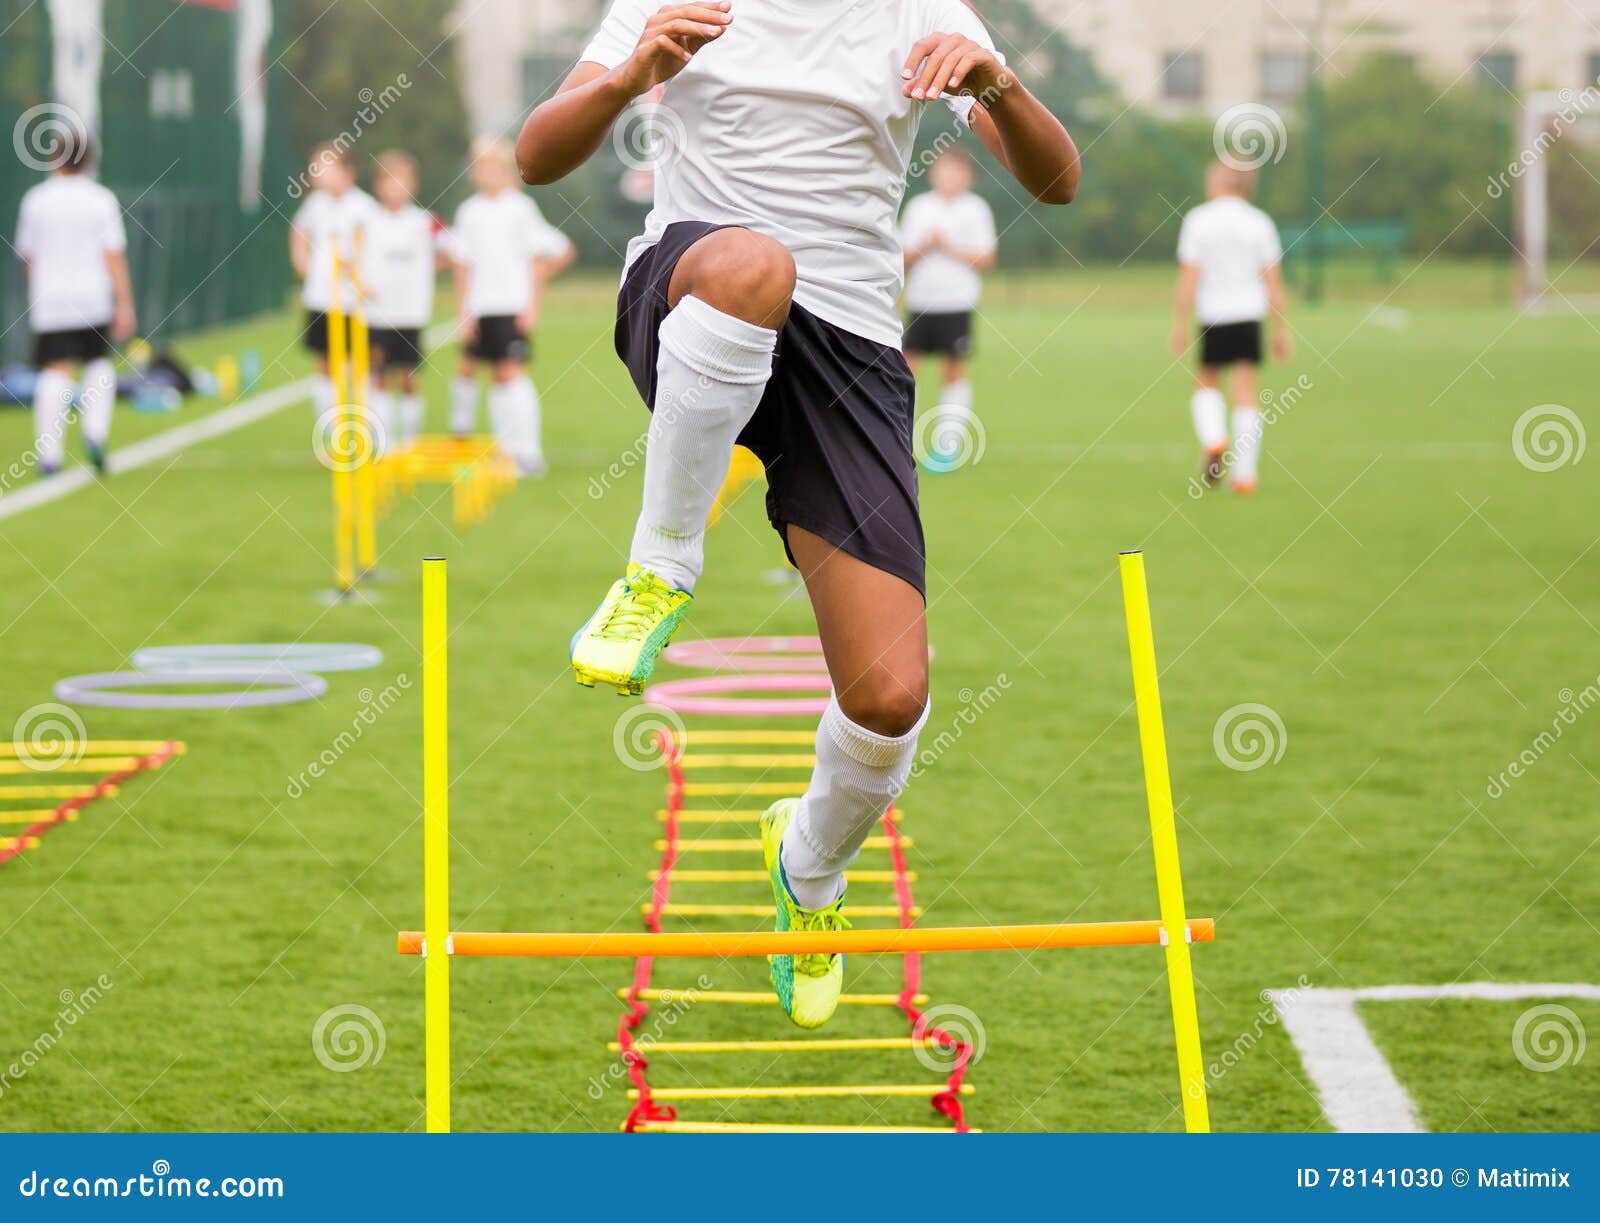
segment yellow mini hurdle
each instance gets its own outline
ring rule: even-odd
[[[496,503],[514,489],[517,478],[515,463],[491,435],[422,435],[405,446],[387,453],[376,466],[380,512],[388,509],[396,493],[413,494],[420,483],[447,484],[452,488],[452,514],[454,526],[467,527],[485,519]]]
[[[423,730],[424,930],[399,932],[397,951],[424,957],[425,1121],[429,1133],[450,1130],[450,961],[452,957],[719,957],[841,952],[855,954],[1139,946],[1164,947],[1185,1128],[1191,1133],[1210,1130],[1189,944],[1214,939],[1213,920],[1189,917],[1185,910],[1147,590],[1142,553],[1125,552],[1120,563],[1160,913],[1156,920],[963,927],[901,927],[817,932],[805,931],[578,933],[457,932],[449,928],[447,569],[443,558],[423,561]],[[784,1087],[756,1085],[745,1088],[654,1088],[653,1097],[664,1100],[938,1094],[943,1086],[908,1085]],[[721,1129],[749,1132],[762,1126],[652,1120],[637,1128],[649,1132],[712,1132]],[[776,999],[756,992],[695,990],[694,1000],[759,1003]],[[690,732],[689,745],[703,747],[753,742],[724,736],[740,732]],[[845,1004],[896,1005],[897,995],[845,995]],[[863,1127],[779,1126],[774,1131],[863,1131]],[[772,1049],[826,1047],[822,1041],[774,1041]],[[723,1042],[696,1042],[680,1051],[715,1052]],[[638,996],[668,1000],[673,991],[643,990]],[[898,1037],[892,1048],[913,1047]]]

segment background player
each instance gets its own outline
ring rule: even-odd
[[[972,191],[975,174],[969,154],[958,146],[942,152],[929,169],[930,190],[909,199],[900,226],[906,269],[905,305],[908,315],[903,348],[914,377],[919,373],[922,355],[942,357],[942,388],[937,410],[941,418],[928,435],[933,441],[922,461],[929,471],[949,470],[950,458],[940,441],[965,434],[974,396],[965,366],[971,351],[972,315],[980,300],[982,275],[994,267],[997,239],[993,215],[987,203]]]
[[[1272,354],[1279,361],[1289,360],[1293,351],[1281,270],[1282,250],[1277,228],[1268,215],[1250,203],[1255,174],[1217,161],[1207,172],[1207,201],[1186,215],[1179,237],[1179,270],[1171,348],[1180,358],[1189,348],[1191,314],[1199,321],[1200,333],[1198,384],[1190,402],[1195,431],[1205,452],[1202,477],[1207,486],[1216,483],[1230,466],[1232,487],[1242,495],[1257,489],[1263,424],[1258,396],[1258,369],[1262,356],[1262,320],[1270,313],[1273,321]],[[1233,443],[1230,455],[1226,403],[1220,381],[1229,372],[1233,402]]]
[[[76,397],[79,403],[85,449],[96,471],[104,472],[115,394],[115,375],[109,355],[111,343],[130,339],[136,326],[121,210],[113,193],[90,178],[94,149],[86,132],[66,131],[57,136],[51,175],[22,196],[15,246],[27,273],[29,322],[35,337],[35,361],[38,371],[34,392],[35,451],[41,476],[61,470],[69,411]],[[81,368],[82,388],[80,395],[73,375]]]
[[[377,159],[373,188],[380,206],[368,217],[361,252],[362,278],[376,384],[369,399],[378,423],[378,445],[411,442],[421,430],[424,409],[416,374],[423,360],[422,331],[433,315],[436,269],[442,261],[441,225],[434,216],[414,203],[418,172],[414,159],[406,153],[390,150]]]
[[[570,241],[546,221],[535,202],[521,191],[511,145],[496,138],[481,138],[473,144],[470,172],[477,193],[460,205],[452,231],[455,265],[455,294],[463,348],[458,376],[452,386],[450,428],[456,435],[472,432],[477,414],[479,361],[490,364],[489,412],[492,432],[525,476],[544,474],[540,398],[527,369],[545,284],[574,260],[576,252]]]

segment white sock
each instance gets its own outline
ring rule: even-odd
[[[451,382],[449,424],[451,433],[459,435],[473,433],[477,422],[478,406],[478,386],[475,378],[457,377]]]
[[[399,398],[399,418],[400,440],[406,444],[415,440],[422,430],[424,415],[424,404],[421,395],[416,393],[406,393]]]
[[[64,448],[69,410],[74,397],[74,384],[72,378],[60,370],[44,369],[38,373],[34,391],[35,454],[40,467],[47,469],[58,469],[64,461]]]
[[[488,420],[491,434],[507,454],[516,457],[515,430],[512,420],[514,391],[514,384],[491,382],[487,394]]]
[[[1262,412],[1255,406],[1235,406],[1232,417],[1234,435],[1232,476],[1234,484],[1253,483],[1258,479],[1259,461],[1264,433],[1264,422]]]
[[[396,436],[394,422],[394,399],[389,391],[375,387],[369,391],[366,406],[367,415],[370,425],[374,457],[380,457],[392,448]]]
[[[725,314],[692,295],[684,297],[661,324],[656,397],[648,433],[642,506],[630,550],[630,560],[650,570],[676,589],[692,590],[703,568],[704,536],[707,517],[728,470],[736,438],[754,413],[771,374],[777,332]]]
[[[543,469],[541,407],[539,396],[530,378],[522,375],[510,383],[492,385],[490,392],[490,414],[495,435],[501,446],[515,461],[520,473],[525,475],[541,473]]]
[[[856,857],[866,836],[904,787],[912,766],[918,737],[929,715],[926,707],[914,728],[899,737],[881,736],[854,723],[843,713],[835,698],[831,698],[821,718],[816,739],[816,761],[810,783],[783,838],[780,862],[792,895],[801,906],[812,910],[833,903],[844,890],[844,871]]]
[[[330,377],[319,374],[313,378],[312,399],[313,406],[317,419],[322,421],[336,406],[334,384]]]
[[[964,378],[959,381],[943,386],[940,408],[964,419],[972,414],[973,392],[970,381]]]
[[[1191,400],[1191,409],[1195,432],[1202,446],[1208,451],[1215,451],[1224,448],[1228,442],[1225,399],[1220,390],[1213,388],[1203,388],[1195,391]]]
[[[87,362],[83,371],[83,386],[79,396],[80,415],[85,443],[104,449],[108,442],[115,400],[115,374],[112,362],[104,357]]]

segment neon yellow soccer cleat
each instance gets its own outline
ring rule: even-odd
[[[660,653],[683,622],[693,598],[690,592],[674,589],[638,564],[629,564],[625,577],[615,583],[590,619],[574,634],[568,650],[577,682],[591,687],[598,683],[615,687],[621,695],[640,695]]]
[[[803,1028],[820,1028],[834,1013],[842,990],[844,955],[840,954],[780,955],[768,956],[771,981],[783,1010],[795,1024]],[[812,911],[797,905],[783,875],[779,852],[784,832],[797,810],[799,799],[787,798],[777,801],[762,814],[759,824],[763,853],[777,905],[776,930],[830,931],[850,928],[842,913],[843,895],[830,906]]]

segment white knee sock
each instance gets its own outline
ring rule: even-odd
[[[86,443],[103,449],[108,442],[115,400],[115,373],[111,360],[99,358],[86,363],[83,372],[83,385],[79,398],[83,435]]]
[[[489,394],[491,424],[495,436],[502,448],[514,459],[521,475],[537,475],[543,472],[541,404],[536,390],[530,378],[522,375],[509,383],[492,385]]]
[[[449,423],[450,431],[457,435],[472,433],[476,427],[478,410],[478,386],[475,378],[458,377],[451,382]]]
[[[313,378],[312,397],[313,409],[318,420],[324,419],[336,406],[334,385],[331,378],[325,375],[317,375]]]
[[[695,296],[685,296],[661,324],[656,393],[645,460],[643,502],[630,551],[630,560],[652,571],[673,587],[691,591],[702,570],[706,519],[728,470],[735,440],[755,411],[771,373],[777,332],[722,313]]]
[[[394,399],[389,391],[375,387],[369,393],[367,401],[367,416],[370,423],[374,457],[380,457],[396,445],[394,418]]]
[[[1232,419],[1234,435],[1232,476],[1235,484],[1254,484],[1258,478],[1259,460],[1264,434],[1264,421],[1261,411],[1257,407],[1240,405],[1234,408]]]
[[[958,381],[944,386],[940,405],[941,409],[962,418],[970,416],[972,412],[973,393],[970,381],[964,378]]]
[[[46,470],[58,469],[64,461],[64,445],[70,407],[74,397],[74,384],[72,378],[63,372],[52,369],[43,369],[38,374],[34,391],[35,454],[39,466]]]
[[[926,708],[915,726],[903,736],[887,738],[851,722],[834,699],[830,699],[820,722],[816,739],[816,761],[810,784],[783,838],[781,862],[790,891],[801,906],[812,910],[832,903],[843,892],[845,868],[854,860],[872,827],[903,789],[912,767],[918,736],[929,715]]]
[[[399,440],[404,443],[410,443],[419,435],[422,429],[424,413],[424,406],[422,396],[416,393],[405,393],[399,399]]]
[[[1226,446],[1228,442],[1225,399],[1220,390],[1213,388],[1205,388],[1194,391],[1191,401],[1191,409],[1195,432],[1202,446],[1208,451],[1216,451]]]

